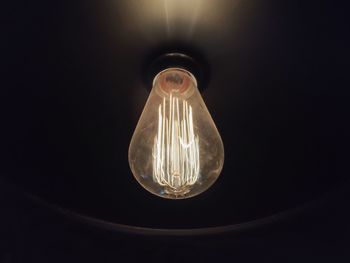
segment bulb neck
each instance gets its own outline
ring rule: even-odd
[[[197,82],[195,78],[191,73],[186,70],[178,68],[168,68],[158,73],[153,82],[153,86],[156,86],[156,89],[160,89],[160,92],[169,96],[169,94],[186,96],[194,87],[197,88]]]
[[[150,88],[152,87],[153,81],[154,79],[159,73],[168,69],[175,68],[182,69],[191,73],[195,78],[197,82],[197,87],[201,92],[206,86],[207,82],[209,73],[208,72],[203,65],[203,63],[199,63],[197,60],[190,56],[182,53],[167,53],[158,57],[153,61],[149,67],[146,86]],[[174,77],[173,82],[174,83],[176,82],[175,75]]]

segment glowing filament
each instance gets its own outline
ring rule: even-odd
[[[179,103],[179,99],[171,95],[168,104],[163,97],[163,102],[159,105],[158,112],[158,130],[154,139],[154,143],[152,152],[153,158],[153,180],[159,184],[170,188],[174,191],[181,191],[188,186],[195,184],[198,179],[200,166],[199,159],[199,143],[198,136],[194,134],[192,108],[185,100]]]

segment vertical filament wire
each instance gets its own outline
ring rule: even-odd
[[[154,139],[154,144],[152,152],[153,158],[153,180],[163,186],[167,186],[175,191],[179,191],[185,187],[195,184],[199,176],[199,143],[198,136],[194,134],[192,107],[184,100],[180,103],[178,98],[174,97],[170,94],[169,102],[164,98],[158,109],[158,129],[157,134]]]

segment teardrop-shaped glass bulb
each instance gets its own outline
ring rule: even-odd
[[[179,199],[191,197],[199,194],[209,188],[217,179],[222,169],[224,160],[224,148],[221,138],[200,94],[195,77],[186,70],[177,68],[168,68],[157,75],[154,80],[152,89],[134,133],[129,148],[129,163],[134,176],[141,185],[150,192],[161,197],[173,199]]]

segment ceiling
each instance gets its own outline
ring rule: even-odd
[[[308,1],[223,1],[173,1],[167,0],[137,1],[85,0],[81,1],[41,1],[20,4],[8,3],[5,9],[4,76],[0,99],[2,116],[1,159],[2,177],[49,202],[87,216],[116,223],[155,228],[194,228],[235,224],[261,218],[294,208],[316,199],[346,181],[349,171],[349,133],[348,118],[350,110],[349,97],[349,36],[345,9],[331,1],[323,1],[316,5]],[[146,192],[134,179],[128,165],[128,146],[149,92],[143,78],[149,61],[162,52],[181,52],[200,57],[208,63],[207,86],[202,95],[223,139],[225,150],[225,162],[223,171],[217,182],[206,192],[194,198],[178,201],[161,199]]]

